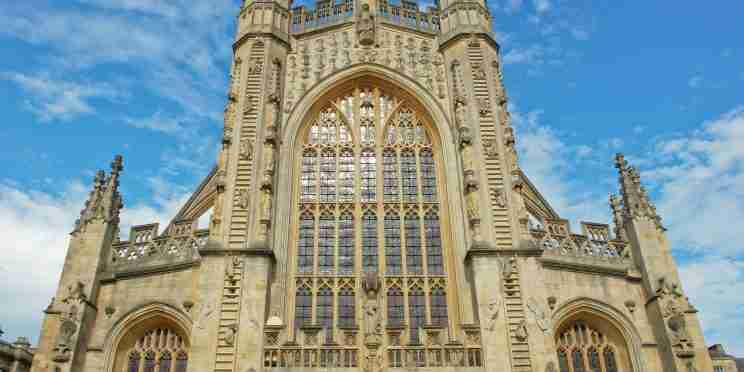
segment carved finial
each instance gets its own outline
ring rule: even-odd
[[[83,231],[89,222],[96,220],[102,220],[106,222],[118,222],[119,212],[123,205],[118,190],[119,183],[118,178],[123,168],[121,155],[117,155],[111,164],[111,174],[107,179],[104,170],[99,170],[94,177],[93,187],[83,209],[80,214],[80,218],[75,223],[75,227],[72,233],[77,233]]]
[[[614,194],[609,194],[609,202],[612,212],[613,216],[614,232],[616,239],[627,240],[624,228],[624,222],[622,206],[620,197]]]
[[[645,219],[653,221],[658,229],[664,231],[665,229],[661,222],[661,218],[657,213],[656,208],[650,200],[645,189],[641,184],[640,176],[637,170],[633,167],[628,165],[628,163],[625,159],[623,154],[619,153],[615,156],[615,165],[619,173],[619,179],[621,190],[623,211],[622,214],[623,218],[632,219]]]

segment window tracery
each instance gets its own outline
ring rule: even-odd
[[[294,331],[302,341],[318,327],[326,329],[325,337],[344,347],[357,348],[354,328],[363,326],[357,322],[367,295],[359,295],[362,275],[376,272],[380,277],[380,319],[382,328],[400,329],[402,339],[396,346],[415,345],[420,348],[408,357],[405,350],[402,356],[420,366],[434,366],[435,360],[427,361],[423,329],[445,329],[449,327],[446,259],[438,194],[438,162],[430,135],[416,110],[401,99],[374,87],[361,87],[338,99],[329,101],[310,124],[300,150],[295,238],[296,260],[292,273],[295,285],[293,303]],[[356,350],[330,362],[320,354],[305,354],[304,350],[295,358],[308,366],[350,364],[358,365]],[[457,353],[439,350],[439,364],[459,365]],[[288,354],[275,363],[291,364],[295,356]],[[381,339],[388,347],[397,344],[386,336]],[[462,358],[462,365],[469,365],[467,358]]]
[[[612,340],[609,336],[602,332],[596,330],[583,322],[576,322],[566,329],[559,335],[557,340],[558,350],[557,355],[560,372],[618,372],[618,364],[619,360],[615,350],[623,346],[618,344],[617,340]]]
[[[188,365],[188,361],[187,346],[183,338],[169,328],[157,328],[146,331],[144,335],[136,341],[133,347],[127,351],[126,372],[185,372]],[[173,356],[176,355],[176,364],[173,363]]]

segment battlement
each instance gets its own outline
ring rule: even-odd
[[[117,242],[112,245],[109,268],[114,271],[126,271],[136,268],[190,262],[198,258],[198,250],[206,245],[208,233],[208,229],[197,230],[197,219],[185,219],[173,222],[167,230],[158,236],[159,223],[133,226],[130,231],[130,237],[128,241]]]

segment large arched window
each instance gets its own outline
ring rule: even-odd
[[[360,86],[338,98],[325,102],[307,124],[298,144],[297,178],[292,247],[292,281],[297,286],[288,293],[293,294],[295,333],[303,340],[302,332],[313,332],[317,327],[330,328],[324,335],[333,334],[336,342],[343,343],[341,332],[351,326],[365,327],[355,319],[366,319],[361,315],[367,295],[361,286],[364,273],[376,272],[381,280],[379,290],[381,326],[403,329],[407,332],[406,343],[417,344],[423,341],[422,329],[448,329],[451,317],[448,313],[448,278],[447,244],[441,233],[447,226],[441,218],[439,149],[432,141],[431,127],[416,106],[379,88]],[[382,343],[388,343],[388,337],[381,337]]]
[[[560,372],[609,372],[630,371],[630,366],[627,360],[627,352],[624,341],[617,330],[603,321],[596,328],[584,321],[574,321],[560,332],[556,340],[558,348],[558,361]]]

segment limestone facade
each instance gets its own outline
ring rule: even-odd
[[[610,198],[614,224],[582,223],[580,234],[573,231],[521,171],[502,78],[501,57],[486,4],[480,0],[444,0],[422,12],[414,1],[393,5],[384,0],[319,1],[315,9],[295,7],[283,0],[245,2],[240,11],[220,151],[216,166],[177,215],[163,230],[156,223],[132,227],[127,241],[119,241],[121,157],[115,158],[110,172],[97,174],[88,200],[73,231],[57,294],[47,310],[32,371],[286,372],[329,368],[370,372],[416,369],[424,371],[668,372],[713,371],[696,310],[684,293],[663,224],[640,182],[637,171],[617,156],[621,193]],[[209,229],[197,230],[196,219],[211,211]]]

